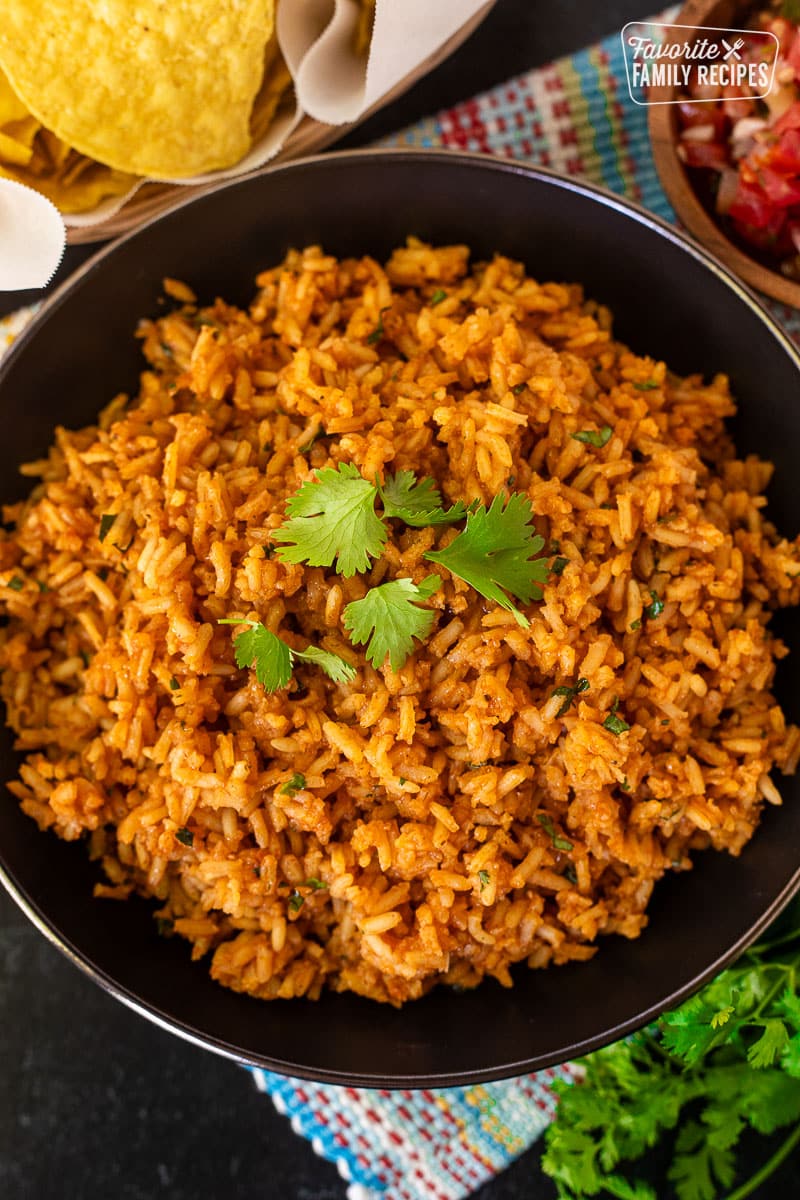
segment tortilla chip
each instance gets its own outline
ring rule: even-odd
[[[262,83],[253,105],[250,122],[250,131],[252,142],[257,142],[265,134],[293,83],[291,75],[278,46],[277,38],[274,34],[265,50],[264,71]]]
[[[0,30],[0,64],[20,101],[50,131],[69,146],[117,171],[161,179],[182,178],[233,165],[250,149],[250,114],[262,81],[265,49],[274,29],[274,0],[140,0],[133,6],[122,0],[27,0],[6,0]]]

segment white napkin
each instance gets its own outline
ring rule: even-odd
[[[0,178],[0,291],[14,291],[45,287],[52,277],[61,261],[66,243],[66,231],[63,218],[54,205],[39,193],[14,181]]]
[[[299,104],[305,113],[317,120],[334,125],[355,121],[408,75],[433,55],[456,31],[488,4],[486,0],[389,0],[377,0],[372,38],[367,60],[355,53],[354,38],[360,10],[356,0],[293,0],[278,6],[277,29],[279,43],[295,82]]]

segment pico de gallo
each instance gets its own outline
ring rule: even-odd
[[[747,84],[717,87],[692,79],[678,107],[679,137],[677,151],[694,178],[699,194],[718,217],[725,231],[757,257],[789,277],[800,281],[800,0],[789,0],[778,15],[775,10],[760,13],[751,23],[751,28],[774,33],[779,47],[772,88],[764,98],[755,98]],[[765,54],[765,39],[743,36],[742,59],[754,61]]]

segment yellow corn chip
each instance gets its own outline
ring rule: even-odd
[[[17,97],[40,122],[67,145],[116,170],[156,178],[180,178],[233,165],[249,150],[251,110],[262,81],[265,49],[274,27],[274,0],[140,0],[134,5],[122,0],[5,0],[0,28],[0,63]]]

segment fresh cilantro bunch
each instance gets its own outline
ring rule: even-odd
[[[753,1193],[800,1142],[800,901],[795,901],[774,931],[775,935],[755,946],[687,1002],[632,1038],[588,1055],[585,1082],[574,1086],[559,1085],[560,1098],[556,1119],[547,1132],[543,1167],[556,1183],[560,1200],[609,1195],[625,1200],[665,1200],[650,1185],[631,1177],[621,1164],[642,1158],[658,1145],[669,1142],[672,1157],[667,1176],[678,1200],[714,1200],[725,1193],[727,1200],[742,1200]],[[736,1147],[747,1129],[766,1135],[791,1125],[783,1142],[755,1175],[729,1192],[736,1179]]]

